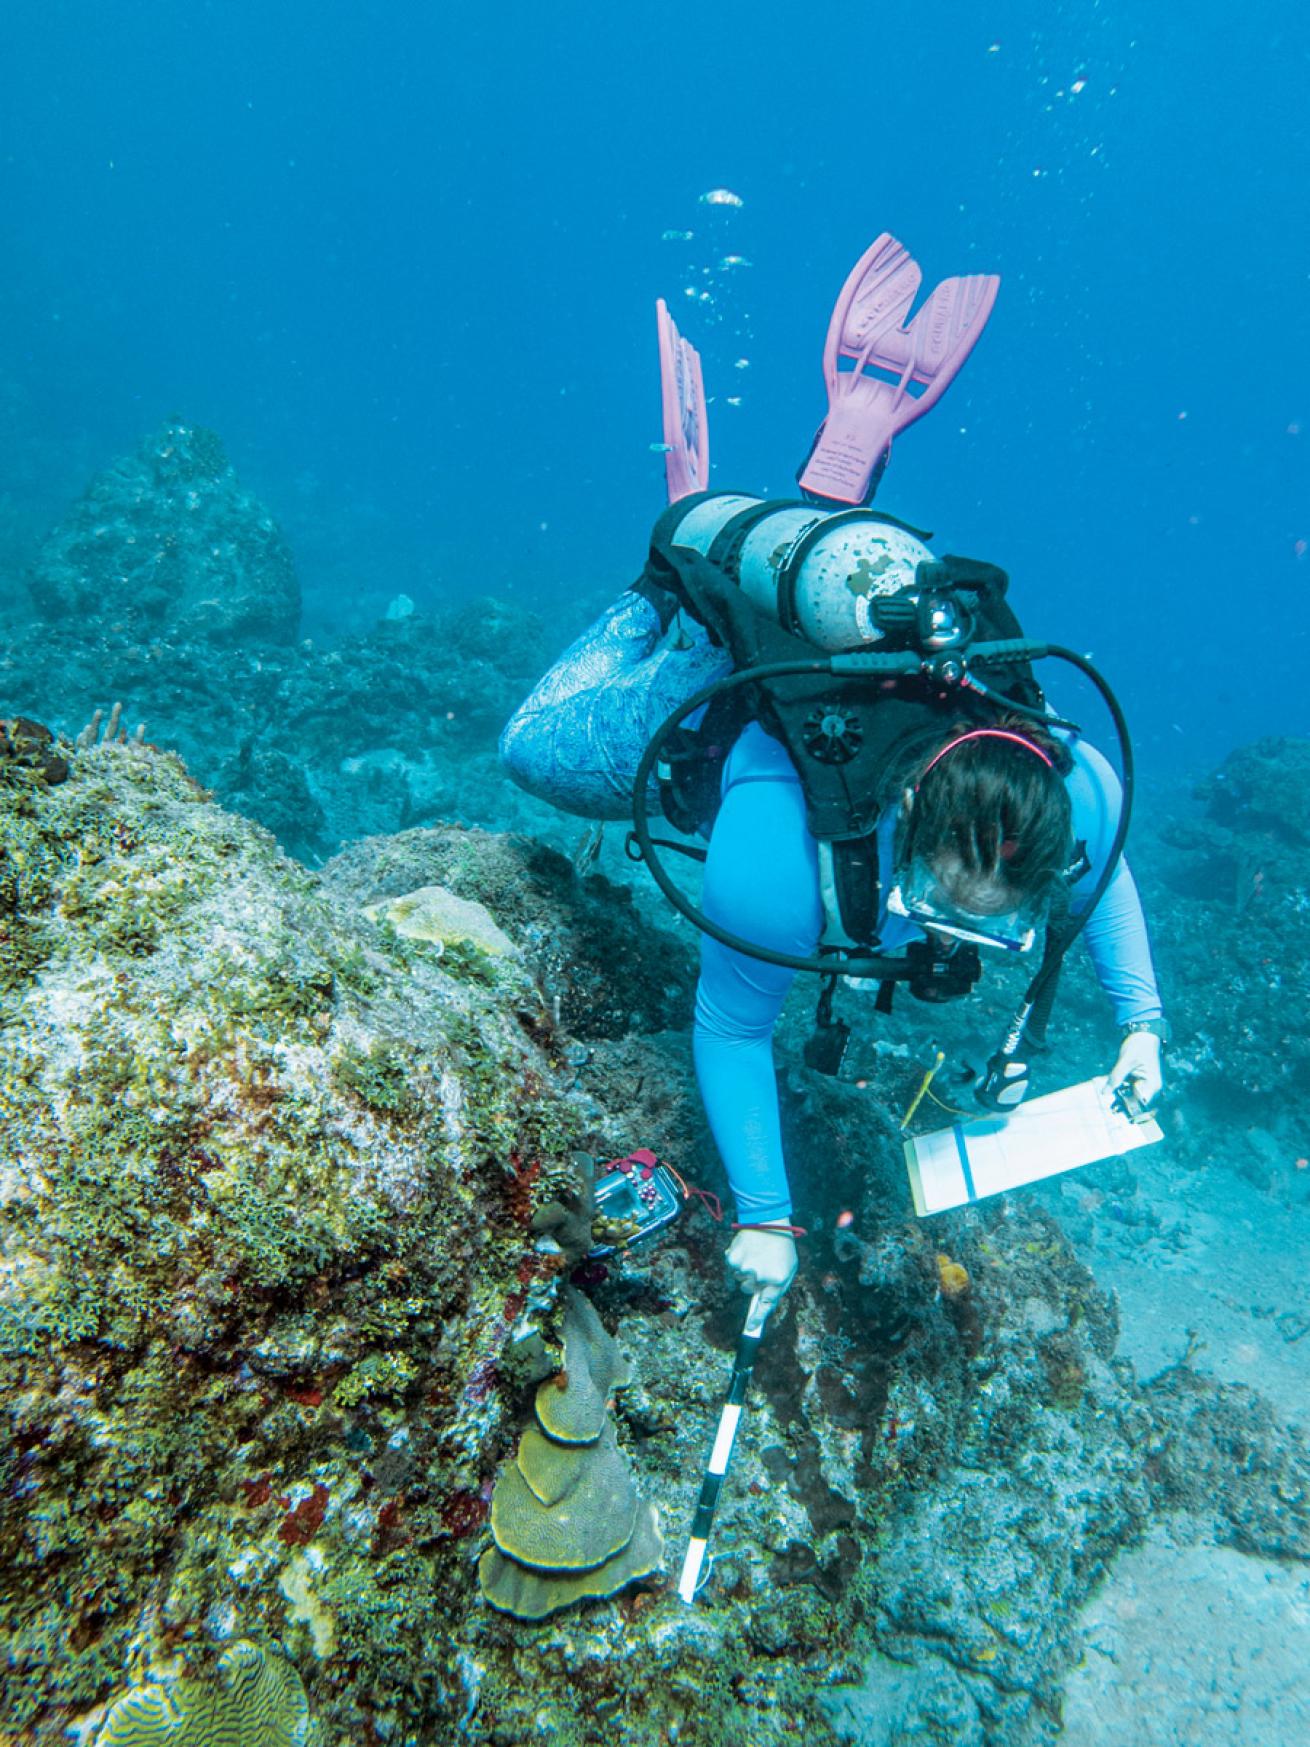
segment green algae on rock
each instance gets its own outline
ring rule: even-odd
[[[0,985],[0,1115],[9,1145],[0,1189],[0,1633],[9,1659],[0,1702],[0,1735],[39,1745],[62,1740],[69,1721],[122,1694],[140,1621],[157,1606],[168,1667],[213,1692],[239,1641],[282,1643],[328,1740],[367,1740],[377,1714],[407,1739],[450,1728],[467,1706],[457,1644],[465,1611],[479,1611],[467,1540],[481,1528],[503,1409],[498,1366],[513,1329],[550,1303],[562,1257],[536,1251],[532,1182],[556,1180],[580,1143],[580,1117],[536,1041],[531,986],[519,972],[511,992],[447,973],[444,963],[376,930],[252,825],[217,808],[174,758],[135,744],[79,749],[59,742],[66,779],[53,784],[28,761],[0,758],[0,923],[6,962]]]

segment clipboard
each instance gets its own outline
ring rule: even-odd
[[[1034,1099],[1010,1113],[957,1120],[949,1127],[905,1141],[904,1152],[916,1214],[923,1218],[1159,1142],[1164,1134],[1151,1116],[1133,1118],[1124,1112],[1105,1078],[1098,1078]]]

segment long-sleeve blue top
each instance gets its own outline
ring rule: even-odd
[[[704,936],[693,1040],[695,1064],[708,1119],[731,1184],[740,1222],[790,1219],[791,1205],[782,1146],[772,1044],[774,1026],[795,972],[736,952]],[[763,946],[800,957],[814,954],[824,925],[815,840],[807,828],[800,780],[783,746],[754,723],[738,739],[725,770],[722,801],[709,846],[702,906],[712,920]],[[1083,932],[1095,970],[1120,1023],[1162,1016],[1145,921],[1132,873],[1122,861]],[[1070,795],[1074,835],[1085,843],[1091,866],[1072,892],[1073,913],[1087,902],[1105,864],[1121,808],[1121,786],[1106,759],[1076,736],[1067,740],[1074,764],[1065,781]],[[914,923],[884,912],[879,924],[880,950],[892,953],[922,935]],[[896,810],[890,808],[878,826],[880,866],[890,869]]]

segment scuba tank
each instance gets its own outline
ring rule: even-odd
[[[912,625],[917,624],[919,600],[914,590],[920,566],[935,564],[922,532],[872,510],[832,511],[808,503],[772,502],[739,494],[715,493],[678,501],[657,523],[654,545],[689,548],[719,566],[738,587],[751,606],[818,650],[836,654],[885,643],[913,609]],[[888,603],[895,598],[899,605],[888,612]]]

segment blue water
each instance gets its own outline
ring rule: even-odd
[[[406,589],[420,601],[490,590],[567,617],[569,598],[630,579],[663,492],[652,302],[663,293],[706,360],[716,483],[785,493],[822,410],[819,354],[831,302],[849,266],[876,232],[890,228],[920,258],[928,285],[953,271],[1000,271],[1001,297],[987,334],[947,400],[899,444],[878,501],[961,551],[1007,564],[1027,627],[1092,650],[1123,693],[1148,771],[1200,769],[1254,734],[1306,731],[1304,668],[1310,645],[1310,225],[1310,18],[1301,0],[1199,1],[1186,10],[1114,0],[767,8],[754,3],[420,5],[279,0],[47,0],[0,17],[0,426],[6,490],[55,514],[88,475],[173,411],[219,429],[242,473],[293,532],[312,623]],[[741,209],[705,208],[697,197],[717,186],[739,194]]]

